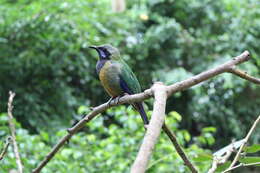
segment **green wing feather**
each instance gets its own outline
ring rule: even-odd
[[[138,93],[142,92],[141,91],[141,88],[139,82],[129,66],[122,60],[120,60],[120,64],[122,65],[121,68],[121,72],[120,76],[126,83],[129,88],[133,93],[133,94]]]

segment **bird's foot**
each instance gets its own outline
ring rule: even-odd
[[[130,95],[128,93],[124,93],[123,96]]]
[[[116,105],[117,104],[119,103],[119,100],[121,96],[116,96],[118,97],[111,97],[108,101],[108,105],[111,106],[112,101],[114,101]]]
[[[115,98],[115,103],[118,104],[121,97],[122,96],[119,96]]]

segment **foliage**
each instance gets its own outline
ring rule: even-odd
[[[32,1],[28,0],[15,1],[0,0],[0,101],[1,113],[5,110],[9,90],[16,91],[14,115],[23,128],[20,133],[21,139],[28,142],[28,162],[33,162],[31,158],[35,148],[29,148],[39,142],[45,152],[53,140],[49,139],[43,139],[42,134],[46,138],[53,138],[52,133],[70,126],[82,117],[76,110],[81,105],[98,105],[108,99],[98,81],[95,72],[96,54],[86,49],[91,44],[97,44],[110,43],[119,48],[124,58],[134,70],[144,89],[150,87],[153,81],[159,80],[168,84],[176,82],[210,68],[248,49],[252,56],[252,60],[240,67],[255,76],[259,76],[260,55],[260,23],[259,4],[257,0],[221,0],[217,1],[209,0],[184,0],[180,1],[166,0],[134,0],[128,3],[127,11],[120,13],[113,13],[110,8],[110,0],[76,0],[67,0],[63,1],[51,0]],[[173,111],[179,112],[183,120],[178,125],[181,129],[178,136],[187,145],[194,142],[203,147],[207,147],[215,142],[214,148],[230,143],[231,139],[244,137],[250,125],[259,113],[260,95],[259,87],[230,74],[224,74],[193,88],[175,95],[167,102],[167,111],[178,117]],[[92,129],[97,139],[109,139],[111,145],[119,143],[118,138],[114,139],[107,138],[110,134],[109,129],[118,129],[130,150],[117,149],[119,157],[123,158],[138,147],[131,148],[129,143],[139,144],[136,136],[144,134],[139,130],[135,130],[136,134],[126,139],[128,131],[122,128],[115,119],[118,113],[109,111],[108,116],[102,120],[92,122],[86,132]],[[102,157],[107,158],[111,155],[103,156],[102,148],[109,149],[97,142],[92,143],[98,146],[95,150],[100,160],[91,162],[91,166],[106,164],[118,166],[116,162],[105,163]],[[88,145],[83,143],[88,137],[81,133],[73,139],[77,145]],[[169,162],[180,170],[180,161],[174,156],[166,159],[176,160],[176,164]],[[259,127],[254,134],[253,139],[254,143],[259,142]],[[130,123],[127,116],[121,116],[134,128],[138,126]],[[55,164],[61,166],[66,163],[62,159]],[[155,167],[149,169],[169,169],[169,164],[163,168]],[[72,153],[73,148],[68,147],[64,152]],[[155,163],[162,156],[154,158]],[[31,135],[38,132],[39,137]],[[63,158],[62,151],[58,157]],[[215,127],[209,130],[205,127]],[[39,158],[44,155],[39,154]],[[196,146],[192,149],[197,150]],[[36,163],[27,163],[32,165]]]
[[[256,0],[232,1],[217,1],[205,0],[201,1],[191,0],[175,1],[165,0],[143,1],[143,13],[146,14],[148,19],[140,22],[137,26],[141,38],[138,43],[133,46],[135,51],[143,53],[138,55],[147,61],[151,62],[150,66],[146,63],[138,64],[139,69],[143,70],[142,74],[153,72],[152,73],[153,80],[157,80],[164,81],[169,84],[179,81],[224,62],[234,56],[238,55],[246,49],[250,51],[252,59],[247,63],[239,67],[243,69],[253,76],[259,76],[260,57],[259,59],[260,50],[259,46],[260,42],[260,26],[259,9],[260,5]],[[218,139],[216,145],[226,143],[230,143],[231,138],[242,138],[248,130],[249,126],[260,113],[259,105],[260,103],[260,88],[249,82],[230,74],[224,74],[193,88],[178,94],[169,101],[168,111],[177,110],[185,117],[185,121],[182,122],[182,126],[189,130],[194,135],[201,132],[201,129],[206,126],[211,126],[218,127],[221,131],[217,132],[215,137]],[[259,142],[259,128],[252,139],[256,142]]]
[[[107,21],[106,17],[112,15],[101,6],[105,2],[87,1],[71,1],[63,2],[46,0],[41,2],[35,1],[33,2],[23,1],[15,3],[5,2],[0,8],[0,46],[0,80],[4,82],[0,85],[1,101],[1,107],[6,104],[8,90],[12,90],[17,93],[15,114],[19,122],[32,132],[49,129],[56,130],[61,127],[68,126],[77,107],[90,101],[94,104],[100,101],[96,99],[98,94],[104,100],[104,95],[97,81],[95,71],[95,65],[96,60],[86,49],[88,45],[96,40],[103,42],[110,42],[110,39],[103,40],[111,33],[116,37],[115,28],[123,26],[115,20]],[[103,13],[104,17],[97,16],[99,13]]]
[[[80,173],[91,172],[129,172],[130,167],[134,160],[144,134],[144,130],[140,116],[130,107],[120,106],[109,110],[106,115],[100,116],[89,123],[86,127],[86,132],[81,132],[75,135],[69,142],[53,159],[43,170],[42,173],[53,172],[76,172]],[[38,135],[30,135],[27,130],[21,128],[18,122],[16,123],[17,129],[17,138],[23,163],[25,167],[25,172],[30,172],[50,150],[50,146],[53,146],[60,138],[66,134],[66,128],[55,133],[55,135],[51,135],[43,131]],[[148,169],[151,172],[170,172],[174,169],[176,173],[187,172],[187,168],[183,164],[183,162],[178,155],[166,135],[162,134],[156,148]],[[191,135],[185,130],[179,129],[180,118],[176,118],[176,113],[170,113],[167,122],[175,132],[179,140],[182,144],[187,146],[185,150],[201,172],[205,172],[209,168],[212,157],[210,151],[200,148],[198,144],[187,145],[192,140],[184,136]],[[1,162],[0,172],[7,172],[16,167],[15,157],[10,147],[8,153]],[[1,114],[0,119],[1,135],[1,139],[8,135],[7,118],[7,114]],[[108,120],[110,115],[114,115],[115,120],[118,125],[113,124],[106,126]],[[79,114],[90,110],[86,107],[80,107]],[[178,113],[178,117],[182,117]]]

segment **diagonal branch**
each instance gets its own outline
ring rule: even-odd
[[[85,125],[85,123],[89,122],[91,120],[99,114],[103,112],[110,107],[108,103],[105,103],[101,105],[94,108],[92,109],[94,110],[87,115],[73,127],[67,130],[68,132],[68,134],[61,139],[52,149],[47,155],[44,159],[39,165],[39,166],[32,171],[34,173],[39,173],[44,166],[50,161],[62,146],[79,130]],[[116,104],[112,101],[110,105]]]
[[[175,84],[168,86],[168,95],[172,95],[172,94],[183,90],[202,82],[222,73],[227,72],[231,69],[229,68],[232,67],[235,65],[240,64],[248,60],[249,60],[250,56],[248,51],[244,51],[242,54],[223,64],[211,69],[194,76],[183,81],[175,83]]]
[[[127,95],[119,99],[121,100],[117,103],[112,102],[109,107],[108,103],[105,103],[97,107],[95,107],[93,111],[87,115],[73,127],[72,128],[68,130],[68,134],[61,139],[44,159],[33,172],[36,173],[40,172],[43,167],[50,161],[62,146],[80,129],[89,121],[99,114],[103,112],[111,106],[114,106],[126,103],[140,102],[153,96],[153,93],[151,88],[146,90],[142,93],[131,95]],[[240,55],[225,63],[207,71],[201,73],[195,76],[185,80],[166,87],[167,91],[167,95],[169,96],[175,93],[183,90],[193,86],[201,82],[220,74],[229,71],[230,67],[244,62],[250,59],[249,54],[249,53],[250,52],[246,51]]]
[[[8,102],[8,118],[9,126],[11,133],[14,150],[14,153],[16,158],[16,162],[18,167],[18,171],[19,173],[23,173],[23,167],[19,153],[18,146],[16,140],[16,130],[15,128],[13,115],[12,113],[13,107],[12,102],[13,104],[13,99],[15,95],[16,94],[11,91],[9,91],[9,96],[10,94]]]
[[[151,120],[148,126],[148,128],[144,137],[143,142],[141,146],[137,156],[131,169],[131,173],[144,173],[147,167],[151,154],[160,134],[161,129],[164,123],[165,118],[165,111],[167,95],[166,91],[166,87],[161,83],[155,83],[152,89],[154,93],[155,98],[153,112],[151,118]]]
[[[1,153],[0,154],[0,162],[2,160],[7,152],[9,146],[11,142],[12,138],[10,136],[6,139],[5,144],[3,148]]]
[[[227,161],[231,155],[234,151],[234,149],[235,148],[232,147],[228,148],[228,149],[223,156],[219,156],[218,158],[218,156],[214,156],[212,164],[212,166],[209,170],[208,173],[214,173],[217,168],[217,167],[219,164],[223,164],[223,163],[227,162]]]
[[[234,140],[232,143],[225,147],[219,150],[213,154],[213,159],[212,166],[209,170],[208,173],[214,173],[218,166],[218,165],[226,163],[233,152],[234,152],[243,144],[244,140],[244,139],[234,142]]]
[[[247,164],[241,163],[236,166],[235,166],[231,168],[229,168],[223,172],[221,173],[226,173],[231,171],[240,167],[244,167],[255,166],[260,166],[260,162],[255,162],[257,163],[251,163]]]
[[[167,127],[165,123],[164,123],[162,128],[167,135],[170,139],[174,146],[176,150],[179,155],[183,160],[186,166],[190,169],[192,173],[196,173],[198,172],[191,162],[189,160],[185,153],[182,149],[179,143],[178,142],[176,137],[175,134],[173,134],[171,130]]]
[[[248,133],[244,139],[244,141],[242,145],[240,146],[239,150],[236,155],[234,159],[229,167],[229,169],[230,169],[235,166],[236,163],[239,159],[241,153],[244,147],[248,141],[251,135],[255,129],[260,120],[260,114],[257,119],[256,119]],[[226,172],[225,170],[224,172]]]
[[[260,84],[260,79],[258,78],[253,77],[248,74],[248,73],[236,68],[237,67],[233,66],[229,69],[228,73],[229,72],[238,76],[242,78],[252,82],[256,84]]]

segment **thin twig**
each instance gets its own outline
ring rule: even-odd
[[[257,163],[251,163],[247,164],[241,163],[236,166],[233,167],[228,169],[221,173],[226,173],[233,170],[238,168],[241,167],[247,167],[251,166],[260,165],[260,162],[255,162]]]
[[[234,151],[234,148],[229,148],[229,150],[223,155],[225,156],[219,157],[215,156],[213,159],[212,167],[209,169],[208,173],[214,173],[217,168],[218,165],[221,164],[225,164],[223,163],[227,162],[228,159]]]
[[[44,159],[33,172],[36,173],[40,172],[43,167],[50,161],[59,150],[77,131],[83,127],[84,127],[85,123],[89,121],[100,113],[104,112],[107,109],[111,106],[114,106],[126,103],[140,102],[153,96],[153,92],[152,92],[151,88],[150,88],[141,93],[136,94],[132,95],[127,95],[121,98],[119,102],[117,103],[111,103],[110,106],[106,103],[94,108],[92,112],[87,115],[72,128],[68,130],[69,133],[60,140],[47,155]],[[224,64],[218,66],[210,70],[201,73],[193,77],[166,87],[168,96],[188,88],[208,79],[225,72],[227,72],[230,67],[244,62],[250,59],[249,54],[249,53],[250,52],[246,51],[240,55],[236,57]]]
[[[165,110],[167,97],[166,88],[163,84],[159,83],[155,83],[152,89],[154,92],[155,99],[154,104],[153,112],[152,114],[150,124],[149,122],[148,128],[144,137],[143,142],[140,148],[137,156],[133,164],[131,169],[131,173],[144,173],[148,165],[151,154],[160,134],[161,129],[164,123],[165,118]]]
[[[178,142],[176,137],[172,131],[167,127],[165,123],[164,123],[162,128],[167,135],[170,139],[176,150],[179,155],[183,160],[186,166],[190,169],[192,173],[196,173],[198,172],[191,162],[189,160],[185,153],[182,149],[179,143]]]
[[[231,169],[236,163],[239,159],[241,153],[244,147],[248,141],[251,135],[256,127],[260,120],[260,114],[257,119],[256,119],[248,133],[245,138],[243,143],[240,147],[239,150],[236,155],[234,159],[228,169]]]
[[[12,139],[10,135],[9,138],[8,136],[5,142],[5,144],[3,148],[1,153],[0,154],[0,162],[2,160],[7,152],[7,151]]]
[[[232,143],[219,150],[213,154],[213,159],[212,166],[209,170],[208,173],[214,173],[217,168],[218,165],[223,164],[228,161],[228,160],[232,153],[236,151],[243,143],[244,139],[234,142],[232,142]]]
[[[236,68],[237,67],[233,66],[229,69],[229,72],[238,76],[242,78],[252,82],[256,84],[260,84],[260,80],[259,78],[255,78],[255,77],[249,75],[248,73]]]
[[[12,102],[13,104],[13,99],[15,95],[16,94],[11,91],[9,91],[8,109],[8,118],[9,126],[11,133],[13,145],[14,153],[16,158],[16,162],[18,167],[18,171],[19,173],[23,173],[23,167],[19,153],[18,146],[16,140],[16,130],[15,128],[13,115],[12,113],[13,107]]]
[[[112,101],[110,104],[108,102],[98,106],[92,109],[94,110],[88,114],[80,121],[73,127],[67,130],[68,132],[68,134],[61,139],[52,149],[46,156],[42,162],[31,172],[35,173],[39,173],[44,166],[50,161],[63,145],[79,130],[83,127],[84,127],[85,123],[89,122],[91,120],[99,114],[103,112],[111,106],[115,104],[116,103]]]

